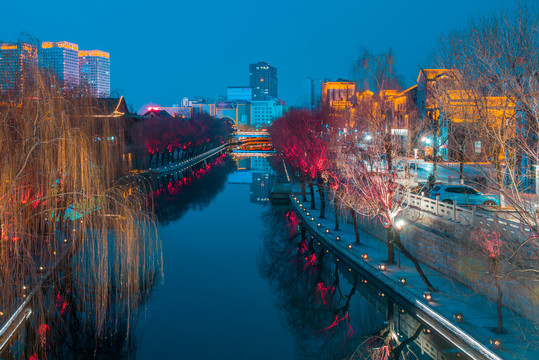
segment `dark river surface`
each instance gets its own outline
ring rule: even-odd
[[[153,196],[162,246],[162,269],[133,315],[112,311],[105,325],[104,337],[92,336],[92,317],[87,316],[83,304],[58,308],[60,296],[76,296],[76,288],[85,285],[69,272],[61,283],[50,288],[52,312],[45,314],[51,318],[40,326],[37,335],[29,325],[0,359],[235,359],[388,359],[391,339],[406,343],[406,339],[412,337],[417,340],[403,347],[400,359],[456,359],[459,354],[408,313],[396,302],[377,288],[367,274],[355,273],[350,265],[339,259],[312,235],[301,230],[300,221],[288,205],[270,205],[270,189],[275,176],[264,158],[253,158],[234,160],[228,155],[219,155],[205,163],[181,173],[153,178]],[[34,352],[39,341],[47,345],[47,352]],[[43,340],[43,334],[50,334],[51,328],[55,331],[51,340]]]
[[[140,316],[136,359],[366,359],[373,348],[384,348],[384,337],[370,337],[388,325],[388,314],[399,321],[399,326],[411,337],[419,324],[409,317],[407,321],[397,305],[325,249],[308,234],[300,236],[298,219],[286,205],[269,205],[270,189],[274,175],[264,158],[249,158],[222,164],[193,183],[157,205],[163,249],[163,274]],[[415,344],[411,346],[418,358],[430,359]]]
[[[262,277],[257,264],[263,250],[265,230],[263,216],[270,206],[251,200],[250,190],[254,185],[231,183],[226,179],[224,189],[206,206],[196,204],[179,219],[160,226],[163,248],[164,278],[158,284],[147,307],[146,318],[141,320],[139,331],[141,340],[137,354],[137,359],[176,359],[293,359],[295,351],[294,340],[282,313],[275,305],[275,297],[268,281]],[[252,176],[264,176],[249,171],[242,174],[232,174],[230,178],[253,180]],[[221,184],[207,184],[212,187]]]

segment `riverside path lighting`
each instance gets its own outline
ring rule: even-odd
[[[335,239],[336,241],[340,241],[340,236],[336,236]]]
[[[325,229],[325,233],[329,234],[330,232],[330,230],[329,229]]]
[[[364,253],[360,256],[365,260],[369,259],[368,258],[368,254],[366,253]]]
[[[385,264],[381,264],[377,267],[382,271],[385,271],[386,270],[386,266]]]
[[[463,322],[463,314],[461,313],[457,313],[453,314],[454,319],[455,317],[456,322]]]
[[[308,212],[305,213],[307,214],[305,215],[310,216],[310,213]]]
[[[423,294],[423,298],[427,301],[431,301],[432,299],[432,295],[430,291],[424,291]]]
[[[314,221],[316,219],[313,217],[311,217],[311,220]]]
[[[321,227],[321,223],[317,223],[317,227]]]
[[[490,342],[493,346],[495,349],[499,349],[501,346],[501,339],[491,339]]]
[[[353,247],[353,245],[352,244],[348,244],[347,247],[350,251]]]
[[[406,282],[406,278],[404,277],[400,277],[399,279],[398,277],[398,282],[403,285],[404,285],[408,282]]]

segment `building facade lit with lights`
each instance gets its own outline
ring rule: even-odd
[[[38,65],[38,55],[36,46],[22,42],[15,43],[6,43],[0,44],[0,93],[4,95],[9,94],[24,94],[26,88],[32,80]]]
[[[322,82],[322,92],[321,96],[322,100],[322,104],[331,108],[335,110],[342,110],[350,108],[355,105],[356,99],[356,83],[349,81],[338,81],[334,82]]]
[[[252,88],[253,94],[253,101],[262,101],[276,99],[278,98],[278,82],[277,69],[265,62],[260,62],[249,65],[249,83]]]
[[[266,101],[253,101],[251,104],[251,125],[255,127],[265,127],[270,125],[276,119],[282,116],[286,111],[284,102],[280,100],[270,100]]]
[[[93,50],[89,51],[79,51],[78,54],[80,80],[80,84],[83,88],[87,88],[92,96],[100,98],[106,97],[110,97],[110,55],[109,53],[97,50]]]
[[[61,89],[65,91],[73,91],[78,89],[80,83],[79,62],[79,52],[78,45],[64,41],[58,42],[43,42],[41,45],[39,60],[40,67],[51,75],[55,76]]]

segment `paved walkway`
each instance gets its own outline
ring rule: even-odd
[[[461,340],[469,344],[471,348],[461,349],[473,358],[500,359],[521,359],[534,360],[539,359],[539,331],[531,322],[520,315],[503,307],[504,328],[508,330],[506,334],[498,334],[491,330],[497,327],[497,318],[496,303],[477,293],[464,285],[448,279],[442,274],[424,265],[422,267],[430,281],[436,289],[432,301],[424,301],[423,294],[427,289],[410,260],[396,252],[396,258],[400,258],[400,265],[391,265],[383,272],[377,267],[387,259],[387,247],[385,243],[360,230],[361,245],[356,245],[353,226],[341,218],[340,223],[340,231],[333,230],[335,226],[334,213],[330,204],[326,206],[326,219],[319,219],[319,210],[310,210],[310,201],[302,202],[300,192],[296,191],[297,200],[291,197],[292,204],[305,222],[309,222],[319,229],[318,233],[333,248],[339,250],[355,263],[370,272],[382,282],[404,296],[436,320],[436,324],[431,324],[433,329],[440,333],[437,327],[444,326],[443,332],[448,330]],[[462,312],[463,322],[456,322],[453,315]],[[491,340],[501,340],[501,347],[495,350]],[[398,281],[402,277],[406,277],[406,284],[402,285]],[[368,259],[363,261],[361,254],[368,253]],[[336,241],[336,236],[340,236],[340,241]],[[352,244],[352,249],[348,249],[348,244]],[[317,206],[321,205],[317,197]],[[326,229],[330,230],[329,234],[325,233]],[[320,227],[315,226],[320,223]]]

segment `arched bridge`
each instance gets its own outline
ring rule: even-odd
[[[233,133],[233,139],[234,145],[232,153],[238,156],[257,156],[257,154],[261,156],[267,156],[271,155],[275,152],[272,145],[267,131],[238,131]]]

